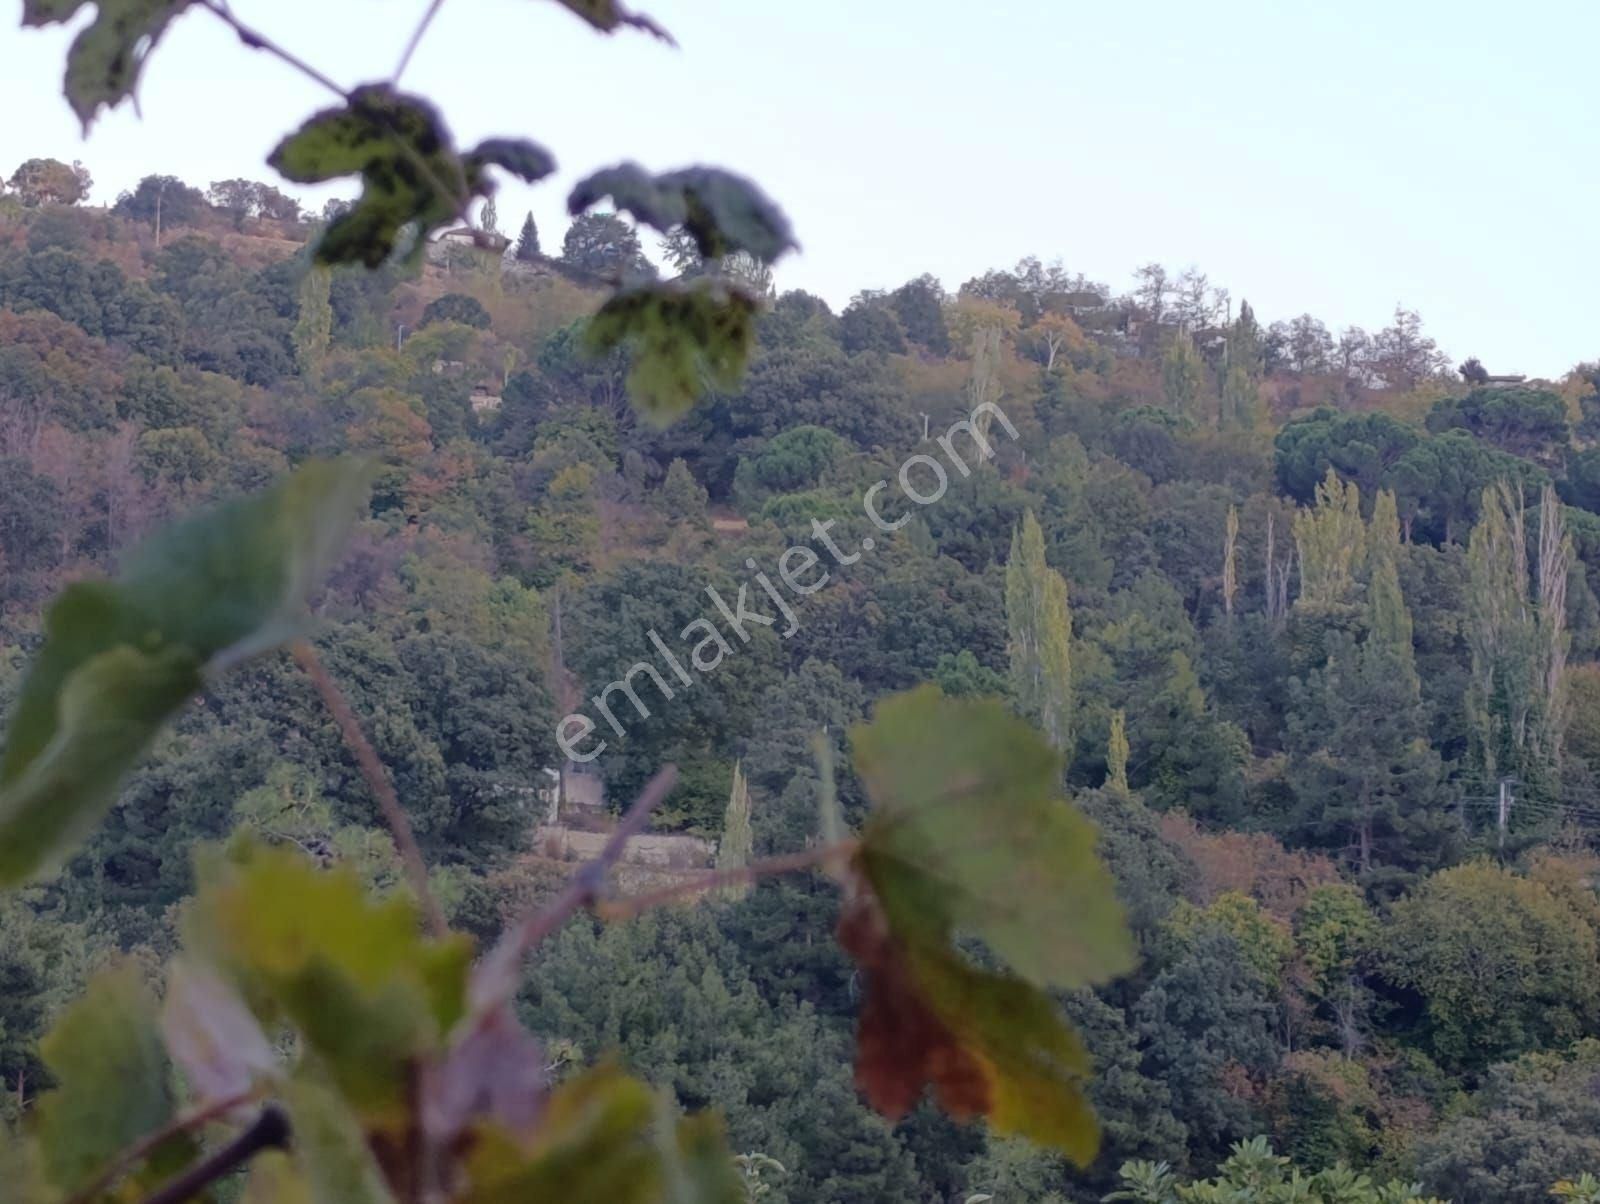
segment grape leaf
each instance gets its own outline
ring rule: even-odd
[[[135,91],[146,59],[172,22],[194,0],[95,0],[96,17],[74,40],[68,54],[64,93],[86,132],[101,106],[112,107]],[[23,25],[34,27],[71,21],[90,0],[23,0]]]
[[[663,1096],[658,1096],[657,1147],[662,1166],[663,1188],[661,1199],[664,1204],[747,1204],[749,1197],[732,1155],[720,1117],[711,1112],[702,1112],[694,1116],[680,1117]]]
[[[565,7],[596,29],[609,34],[623,26],[636,28],[649,33],[670,44],[676,44],[670,34],[652,19],[644,15],[632,12],[617,0],[557,0]]]
[[[681,226],[694,238],[701,256],[717,260],[740,250],[769,265],[796,245],[787,217],[752,181],[718,168],[694,167],[654,176],[635,163],[626,163],[594,173],[578,183],[569,197],[568,210],[576,216],[608,196],[617,209],[629,212],[635,219],[665,233]]]
[[[871,723],[856,725],[851,734],[854,762],[874,807],[862,831],[857,861],[893,928],[918,946],[939,947],[955,932],[978,936],[1019,976],[1041,987],[1072,987],[1108,979],[1132,967],[1134,954],[1112,877],[1096,855],[1094,826],[1061,796],[1060,757],[1040,735],[994,700],[952,700],[930,685],[882,701]]]
[[[691,407],[707,382],[724,389],[736,387],[754,343],[757,304],[750,296],[715,281],[697,281],[693,285],[651,284],[622,290],[610,299],[589,322],[585,337],[592,350],[601,354],[626,345],[633,356],[627,383],[632,402],[651,420],[662,426]]]
[[[248,1091],[256,1080],[275,1075],[278,1065],[271,1046],[258,1022],[234,991],[209,970],[178,958],[169,966],[167,991],[161,1014],[161,1027],[169,1055],[182,1071],[197,1097],[205,1102],[228,1099]]]
[[[261,1196],[264,1204],[377,1204],[394,1204],[394,1198],[388,1189],[358,1121],[335,1091],[314,1080],[298,1077],[285,1085],[282,1099],[289,1111],[292,1133],[292,1169],[279,1162],[252,1174],[251,1191]],[[255,1204],[255,1198],[247,1191],[246,1200]]]
[[[858,1025],[857,1084],[870,1103],[893,1121],[905,1116],[930,1086],[941,1107],[957,1121],[984,1115],[995,1132],[1021,1136],[1059,1150],[1083,1166],[1097,1153],[1100,1129],[1084,1092],[1091,1068],[1087,1052],[1044,993],[1017,978],[978,971],[947,947],[902,944],[873,898],[861,883],[840,918],[839,942],[862,968],[868,982]]]
[[[155,1001],[134,967],[127,965],[95,976],[81,998],[64,1012],[40,1046],[42,1057],[59,1086],[41,1096],[37,1106],[37,1131],[46,1172],[57,1188],[69,1193],[85,1187],[126,1147],[163,1127],[174,1115],[167,1063],[158,1027]],[[136,1183],[157,1183],[186,1164],[196,1151],[189,1137],[179,1135],[157,1147],[133,1177]]]
[[[394,1127],[410,1123],[410,1087],[418,1062],[437,1050],[463,1013],[472,942],[460,935],[439,942],[422,938],[416,904],[403,894],[376,903],[368,898],[356,873],[346,865],[322,871],[296,850],[249,847],[242,849],[208,881],[184,919],[188,948],[230,977],[263,1020],[284,1016],[293,1022],[338,1089],[373,1124]]]
[[[324,264],[360,263],[374,269],[394,254],[404,228],[414,225],[419,233],[411,256],[419,256],[429,234],[454,220],[463,220],[469,202],[494,190],[485,170],[491,163],[532,182],[554,171],[554,159],[539,146],[524,140],[491,139],[465,155],[458,153],[438,111],[424,99],[396,92],[385,83],[356,88],[345,105],[320,112],[279,143],[268,162],[290,181],[311,184],[359,174],[364,190],[354,206],[330,224],[317,243],[316,260]]]
[[[497,1128],[487,1127],[466,1157],[471,1184],[459,1204],[522,1204],[530,1200],[559,1200],[566,1204],[656,1204],[660,1197],[661,1175],[659,1156],[648,1139],[655,1114],[655,1100],[650,1088],[611,1066],[598,1067],[568,1081],[551,1094],[536,1140],[529,1146]]]
[[[173,714],[212,675],[297,633],[307,594],[330,566],[364,502],[369,472],[354,462],[317,462],[306,465],[271,490],[213,508],[156,536],[133,556],[115,581],[78,583],[65,589],[45,618],[45,642],[24,679],[0,760],[0,885],[12,885],[38,873],[80,838],[111,806],[119,782]]]
[[[440,1148],[449,1148],[481,1118],[490,1118],[514,1137],[531,1134],[543,1108],[546,1084],[545,1058],[542,1047],[518,1022],[507,1006],[498,1006],[477,1019],[468,1032],[453,1044],[442,1062],[427,1067],[422,1084],[420,1106],[423,1134]]]
[[[74,846],[95,827],[115,801],[117,788],[129,767],[147,750],[165,721],[202,685],[198,661],[185,649],[175,648],[151,656],[124,645],[94,657],[70,676],[62,689],[52,739],[18,775],[0,786],[0,885],[13,886],[52,866],[62,852]]]
[[[252,1160],[241,1204],[322,1204],[315,1195],[312,1187],[292,1156],[277,1150],[266,1150]]]

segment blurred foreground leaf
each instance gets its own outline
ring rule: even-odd
[[[15,885],[52,864],[94,826],[114,802],[118,784],[169,719],[209,676],[299,633],[306,597],[332,564],[366,499],[366,468],[350,462],[314,462],[265,492],[214,507],[155,536],[130,559],[115,581],[78,583],[65,589],[45,617],[45,641],[24,680],[0,759],[0,886]]]

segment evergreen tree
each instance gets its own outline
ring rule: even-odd
[[[498,233],[498,211],[496,202],[491,195],[484,203],[480,213],[480,228],[489,233]]]
[[[539,261],[541,253],[538,231],[531,210],[526,217],[516,244],[515,257],[517,261],[527,263]]]
[[[748,783],[742,770],[742,763],[736,762],[716,860],[716,868],[722,872],[741,869],[749,864],[753,847],[752,809]],[[735,883],[722,888],[722,897],[732,900],[743,899],[750,891],[750,883]]]
[[[1225,614],[1231,619],[1234,608],[1234,601],[1237,591],[1237,546],[1239,527],[1237,506],[1230,505],[1227,515],[1223,565],[1222,588]]]
[[[1126,795],[1129,789],[1127,771],[1127,763],[1130,750],[1125,728],[1125,713],[1121,708],[1112,713],[1107,753],[1107,767],[1106,788]]]
[[[1014,532],[1006,572],[1005,591],[1013,690],[1020,712],[1037,723],[1056,748],[1069,755],[1072,748],[1073,703],[1071,656],[1072,623],[1065,580],[1046,563],[1043,533],[1031,509]]]
[[[302,373],[308,375],[312,373],[328,352],[331,340],[333,314],[330,300],[331,274],[326,268],[313,267],[305,273],[300,286],[298,301],[298,317],[292,336],[298,365]]]

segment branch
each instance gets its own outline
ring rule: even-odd
[[[397,88],[403,75],[437,14],[443,5],[444,0],[432,0],[407,44],[391,81],[391,86]]]
[[[406,875],[434,935],[440,937],[448,935],[449,929],[429,884],[427,869],[412,828],[382,762],[368,740],[349,702],[331,677],[312,646],[304,640],[297,640],[291,647],[292,656],[311,680],[339,728],[345,742],[353,753],[364,778],[375,796],[399,852]]]
[[[213,1184],[247,1164],[257,1154],[268,1149],[287,1149],[292,1131],[287,1114],[277,1105],[268,1105],[252,1125],[231,1142],[165,1184],[146,1199],[143,1204],[181,1204],[194,1198]]]
[[[135,1141],[115,1156],[99,1175],[67,1200],[65,1204],[88,1204],[97,1199],[119,1178],[160,1146],[173,1138],[200,1128],[258,1097],[263,1088],[259,1085],[247,1090],[206,1104],[179,1115],[163,1127]]]
[[[321,86],[348,100],[348,92],[325,74],[255,29],[246,25],[235,16],[225,0],[199,0],[199,5],[212,13],[233,29],[243,44],[252,49],[260,50],[278,58]]]
[[[629,840],[644,829],[650,816],[675,786],[679,774],[675,765],[666,765],[646,785],[598,855],[577,872],[562,893],[542,909],[525,913],[508,929],[490,953],[475,969],[470,987],[470,1002],[474,1012],[483,1013],[508,1000],[516,988],[523,958],[533,948],[566,923],[575,913],[600,901],[608,873],[621,856]]]
[[[608,921],[626,920],[680,898],[696,895],[724,886],[752,883],[764,878],[811,868],[836,860],[847,860],[859,846],[857,841],[849,839],[796,852],[764,859],[745,866],[715,871],[651,891],[600,904],[597,908],[599,916]]]

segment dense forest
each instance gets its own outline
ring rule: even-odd
[[[1410,1189],[1459,1202],[1600,1197],[1600,858],[1600,368],[1532,382],[1449,359],[1403,306],[1382,329],[1332,331],[1311,315],[1271,321],[1194,269],[1139,268],[1123,290],[1034,258],[957,284],[926,277],[860,293],[838,313],[817,296],[781,291],[750,256],[706,260],[691,238],[655,240],[612,212],[581,215],[562,233],[486,210],[476,232],[444,234],[414,267],[320,268],[310,245],[342,205],[312,215],[272,185],[150,176],[102,210],[81,165],[31,159],[0,194],[0,713],[11,709],[50,598],[181,514],[267,485],[308,460],[356,453],[378,464],[371,508],[316,603],[318,652],[350,693],[404,801],[451,924],[484,938],[572,871],[557,835],[607,829],[606,809],[548,802],[554,779],[599,783],[613,812],[670,761],[682,776],[653,829],[724,870],[816,839],[817,733],[834,745],[885,696],[931,680],[951,698],[1001,697],[1065,756],[1067,792],[1094,822],[1139,949],[1135,970],[1058,1000],[1089,1044],[1104,1146],[1088,1170],[922,1105],[896,1125],[873,1114],[852,1082],[850,1037],[862,979],[829,938],[840,904],[820,872],[760,881],[620,924],[580,918],[530,964],[517,1009],[563,1067],[613,1055],[689,1107],[721,1110],[753,1196],[772,1204],[1235,1199],[1403,1200]],[[185,711],[60,874],[0,900],[0,1116],[13,1121],[51,1081],[37,1043],[94,968],[119,953],[152,968],[173,951],[198,846],[244,833],[355,868],[377,890],[403,889],[401,863],[310,684],[280,657],[247,663]],[[583,339],[601,277],[695,278],[719,272],[766,296],[750,366],[669,427],[637,412],[628,350],[594,356]],[[841,767],[844,818],[863,815],[863,784]],[[675,868],[638,864],[639,882],[669,885]],[[1266,1194],[1302,1175],[1323,1195]]]

